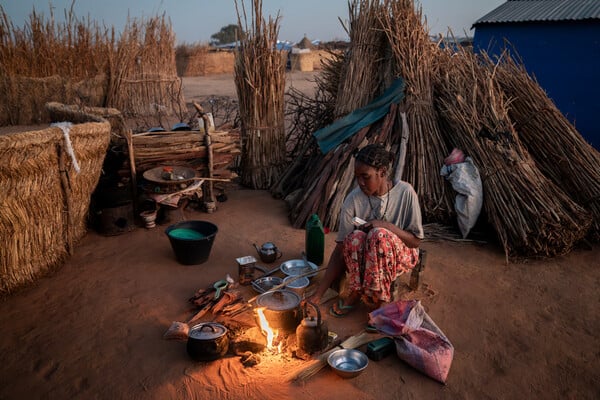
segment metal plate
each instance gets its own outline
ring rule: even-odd
[[[198,177],[198,173],[192,168],[181,166],[169,166],[165,165],[146,170],[143,174],[144,179],[154,183],[163,184],[176,184],[192,182],[196,178]],[[173,175],[173,179],[164,179],[162,174],[164,168],[171,168]]]
[[[278,277],[273,277],[267,276],[269,277],[262,277],[257,279],[252,282],[252,286],[255,291],[259,293],[264,293],[270,290],[274,287],[283,283],[283,279]]]
[[[309,261],[308,262],[308,267],[303,259],[295,259],[286,261],[280,265],[280,269],[285,275],[290,276],[297,276],[312,271],[316,271],[308,276],[309,278],[315,276],[317,273],[318,268],[317,265]]]

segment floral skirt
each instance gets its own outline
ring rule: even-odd
[[[343,254],[347,270],[348,288],[352,291],[358,292],[370,299],[388,302],[392,300],[391,290],[392,284],[398,276],[414,268],[418,260],[419,248],[408,248],[398,236],[386,229],[380,228],[375,228],[366,233],[357,229],[347,235],[344,241]]]

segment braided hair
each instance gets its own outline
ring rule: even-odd
[[[389,170],[391,164],[393,160],[392,152],[387,151],[384,145],[375,143],[377,144],[370,144],[366,146],[359,150],[355,157],[355,161],[368,165],[378,170],[384,167]]]

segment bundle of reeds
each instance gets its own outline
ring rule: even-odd
[[[187,110],[183,97],[181,80],[177,75],[175,59],[175,36],[169,21],[165,15],[159,17],[152,17],[146,20],[129,19],[117,43],[115,53],[110,60],[110,79],[106,102],[107,106],[119,109],[127,116],[152,115],[158,114],[167,115],[177,115],[182,121]]]
[[[481,66],[473,53],[463,50],[439,59],[444,72],[436,89],[436,102],[444,122],[448,126],[449,140],[472,158],[479,169],[483,184],[484,196],[484,208],[488,221],[493,227],[504,249],[507,259],[515,257],[548,257],[568,252],[577,241],[584,237],[590,225],[589,213],[573,201],[540,171],[520,140],[514,129],[508,114],[508,102],[498,85],[493,70]]]
[[[285,155],[284,97],[285,85],[285,65],[281,52],[276,47],[279,28],[278,21],[279,17],[274,18],[270,17],[267,23],[262,14],[262,0],[252,0],[252,19],[249,27],[244,1],[241,1],[241,10],[235,1],[238,18],[238,24],[241,35],[235,58],[235,81],[239,103],[241,126],[242,150],[240,175],[242,184],[255,189],[269,189],[278,179],[286,162]]]
[[[350,47],[342,65],[334,112],[334,117],[338,118],[364,106],[383,92],[391,83],[390,65],[391,57],[389,50],[389,43],[385,40],[385,35],[382,29],[380,20],[381,15],[384,11],[379,0],[354,0],[348,2],[349,14],[349,29],[346,28],[350,41]]]
[[[101,106],[106,94],[108,64],[115,41],[110,32],[89,19],[81,20],[75,17],[72,8],[65,12],[65,22],[58,23],[51,8],[49,20],[42,15],[32,11],[28,21],[22,28],[14,26],[9,17],[0,5],[0,91],[3,95],[0,99],[0,125],[34,124],[49,119],[44,106],[47,101],[58,101],[69,104],[78,103],[89,105]]]
[[[334,120],[334,111],[342,66],[345,61],[343,53],[339,52],[332,52],[330,57],[326,58],[322,63],[322,73],[315,78],[316,87],[314,97],[292,88],[286,94],[287,98],[286,116],[289,121],[288,133],[286,137],[287,159],[291,161],[286,167],[276,184],[271,187],[271,192],[275,198],[284,198],[308,184],[305,171],[311,170],[311,166],[319,162],[323,156],[319,150],[312,134],[319,129],[331,124]],[[297,201],[288,197],[294,207]]]
[[[591,239],[596,241],[600,241],[600,153],[591,146],[559,110],[541,87],[527,72],[523,65],[519,65],[507,52],[496,64],[486,54],[484,59],[488,68],[495,70],[496,79],[503,91],[511,100],[509,115],[514,123],[520,139],[534,159],[538,168],[556,185],[560,187],[576,202],[592,213]]]
[[[402,179],[412,184],[420,199],[424,219],[430,221],[448,221],[453,213],[453,193],[447,190],[443,177],[439,174],[439,170],[448,151],[441,134],[433,101],[433,82],[437,73],[435,60],[439,49],[430,39],[420,8],[416,8],[412,0],[385,0],[386,11],[380,14],[387,39],[391,46],[395,62],[396,73],[406,81],[405,106],[409,133]]]
[[[114,41],[114,31],[103,28],[96,22],[89,19],[80,19],[74,14],[73,3],[70,9],[65,11],[65,22],[60,22],[55,18],[53,8],[49,9],[49,19],[33,10],[23,28],[15,27],[0,4],[0,76],[5,77],[25,76],[35,78],[41,78],[55,75],[69,76],[76,80],[86,79],[107,72],[107,64]]]

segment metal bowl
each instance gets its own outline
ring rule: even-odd
[[[307,260],[308,266],[303,259],[295,259],[286,261],[280,265],[280,269],[285,275],[290,276],[295,276],[302,275],[309,272],[314,271],[314,273],[308,275],[308,279],[316,275],[318,269],[317,265]]]
[[[264,293],[270,290],[274,287],[283,283],[283,279],[278,277],[267,276],[269,277],[262,277],[252,281],[252,286],[256,292],[260,293]]]
[[[334,351],[329,355],[327,360],[329,365],[336,373],[338,375],[343,378],[352,378],[358,376],[368,365],[368,358],[365,353],[355,349],[340,349]]]
[[[307,287],[310,285],[310,280],[306,277],[296,278],[292,276],[288,276],[282,280],[286,284],[286,288],[293,291],[302,296]]]

